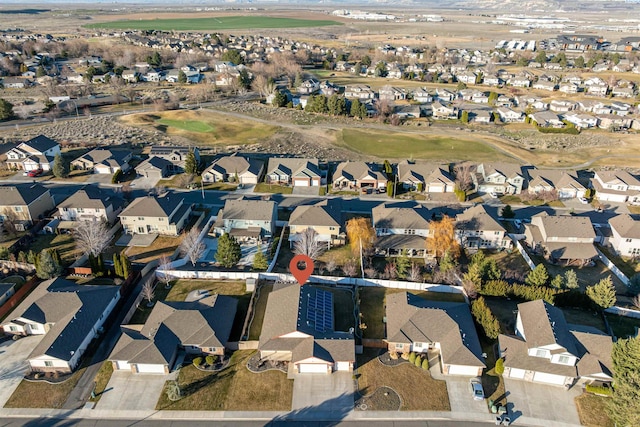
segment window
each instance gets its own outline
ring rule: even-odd
[[[137,219],[140,221],[144,221],[144,217],[138,217]]]
[[[396,343],[395,345],[395,349],[400,350],[404,349],[404,344],[400,343]]]
[[[15,206],[14,209],[15,212],[23,212],[23,208],[20,206]]]
[[[537,350],[536,351],[536,357],[545,357],[547,356],[547,352],[548,351],[539,349]]]
[[[415,230],[413,229],[405,229],[404,232],[405,235],[415,235]]]
[[[564,364],[569,364],[570,358],[569,356],[560,356],[558,360],[559,363]]]
[[[53,367],[53,362],[51,361],[45,361],[44,363],[46,367]]]
[[[15,326],[9,326],[9,330],[12,332],[15,332],[19,329]]]
[[[77,212],[80,213],[84,213],[84,209],[82,208],[77,208]]]
[[[494,235],[498,236],[496,235],[500,235],[500,231],[496,231],[495,230]]]
[[[633,239],[629,238],[625,240],[625,242],[630,243],[633,241],[631,240]]]

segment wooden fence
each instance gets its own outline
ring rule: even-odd
[[[14,295],[7,300],[0,308],[0,319],[2,319],[18,305],[20,301],[40,283],[40,280],[36,277],[35,277],[23,284]]]

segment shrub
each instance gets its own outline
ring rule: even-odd
[[[197,357],[193,359],[193,365],[196,367],[198,367],[202,365],[202,361],[203,361],[201,357]]]
[[[280,238],[281,237],[276,237],[274,238],[273,238],[270,249],[270,258],[272,259],[275,255],[278,245]]]
[[[504,373],[504,362],[502,358],[499,358],[496,362],[495,367],[494,369],[496,374],[501,375]]]
[[[414,352],[411,352],[408,359],[411,364],[415,363],[416,355]]]
[[[211,366],[212,365],[215,363],[215,357],[212,355],[207,355],[205,358],[205,360],[206,364]]]
[[[415,366],[420,368],[422,365],[422,359],[418,354],[415,359],[414,364]]]
[[[422,362],[422,369],[425,370],[429,370],[429,362],[427,358],[424,358]]]
[[[405,352],[404,351],[401,355],[401,358],[404,360],[408,360],[409,356],[409,353]]]
[[[398,359],[398,353],[396,351],[393,351],[389,352],[389,355],[391,359],[396,360]]]
[[[496,339],[500,333],[500,326],[498,321],[484,301],[484,298],[480,297],[471,304],[471,311],[477,323],[482,326],[483,329],[486,336],[491,339]]]
[[[598,395],[605,396],[612,396],[613,394],[613,389],[610,387],[603,386],[599,386],[588,384],[585,388],[586,392]]]

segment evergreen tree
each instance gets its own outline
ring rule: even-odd
[[[576,270],[570,269],[565,272],[564,279],[565,283],[565,287],[569,289],[575,289],[579,287],[577,275],[575,271]]]
[[[183,83],[181,84],[187,83],[187,77],[184,71],[180,70],[178,74],[178,78],[177,79],[178,83]]]
[[[58,264],[56,264],[49,250],[43,250],[40,254],[38,258],[38,262],[36,265],[36,274],[39,278],[44,279],[50,279],[59,276],[62,272],[62,267]]]
[[[118,277],[123,277],[123,272],[120,260],[120,256],[117,252],[113,254],[114,274]]]
[[[611,276],[607,276],[594,285],[587,287],[586,294],[596,305],[602,309],[610,308],[615,305],[616,299],[615,288],[612,281]]]
[[[468,123],[469,121],[469,115],[468,111],[464,110],[461,115],[461,119],[460,119],[462,123]]]
[[[235,238],[227,233],[224,233],[218,240],[218,245],[215,258],[218,263],[224,267],[231,268],[237,264],[241,257],[241,250],[240,245]]]
[[[37,68],[36,73],[36,77],[42,77],[46,75],[46,71],[42,65],[41,65]]]
[[[266,256],[262,250],[260,245],[258,245],[256,255],[254,256],[253,265],[253,270],[258,271],[263,271],[267,270],[268,266],[268,261],[266,257]]]
[[[396,270],[399,278],[405,278],[409,269],[411,262],[406,249],[402,249],[400,256],[396,260]]]
[[[366,116],[366,106],[357,99],[352,101],[351,100],[350,114],[351,116],[362,119]]]
[[[525,279],[525,283],[531,286],[545,286],[549,279],[549,275],[543,263],[536,265],[535,269],[528,273]]]
[[[276,91],[273,98],[272,105],[276,107],[283,107],[285,106],[287,102],[287,98],[285,94],[284,93],[280,91]]]
[[[346,101],[344,97],[334,94],[329,98],[327,102],[327,106],[329,114],[335,116],[342,115],[346,114]]]
[[[504,373],[504,360],[501,358],[500,358],[496,361],[495,365],[494,370],[496,374],[501,375]]]
[[[128,278],[132,271],[132,267],[131,262],[127,255],[126,255],[124,249],[120,254],[120,263],[122,275],[123,278],[126,279]]]
[[[553,287],[555,289],[560,289],[563,287],[564,283],[564,277],[560,274],[558,274],[554,276],[554,277],[551,281],[551,287]]]
[[[62,265],[62,261],[58,250],[56,249],[48,249],[48,251],[50,251],[54,263],[61,266]]]
[[[199,174],[198,173],[199,166],[198,163],[197,158],[196,158],[194,150],[189,150],[189,152],[186,157],[185,160],[185,164],[184,169],[186,174],[193,175]]]
[[[69,173],[69,169],[67,164],[60,153],[57,153],[54,158],[54,163],[52,171],[54,176],[57,178],[66,178]]]
[[[631,338],[618,340],[613,346],[612,353],[614,385],[614,390],[612,398],[608,400],[608,412],[611,419],[617,426],[627,426],[640,425],[640,365],[637,360],[640,360],[640,338],[636,336]]]
[[[580,56],[575,59],[574,64],[576,68],[580,68],[581,69],[585,67],[585,61],[583,57],[581,56]]]
[[[507,219],[511,219],[515,217],[515,214],[511,206],[507,204],[507,205],[504,206],[501,213],[503,218]]]
[[[500,333],[500,324],[487,305],[483,297],[479,297],[478,299],[472,302],[471,311],[478,324],[482,326],[486,336],[491,339],[496,339]]]
[[[0,120],[8,120],[13,118],[13,104],[8,101],[3,100],[5,99],[0,98]]]

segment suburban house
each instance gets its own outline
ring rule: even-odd
[[[529,176],[528,192],[536,194],[555,191],[560,199],[567,199],[584,197],[586,189],[578,180],[576,172],[557,170],[547,170],[531,169],[527,171]]]
[[[320,82],[313,78],[304,80],[298,87],[297,90],[299,94],[304,95],[310,95],[315,93],[320,90]]]
[[[321,173],[319,168],[317,159],[295,158],[269,158],[265,181],[270,184],[282,184],[302,187],[317,186],[321,186]]]
[[[14,335],[45,335],[27,358],[32,371],[43,372],[72,372],[78,365],[81,357],[91,342],[98,334],[100,329],[120,298],[120,287],[104,285],[78,285],[74,282],[61,278],[54,278],[41,283],[4,321],[2,328],[6,333]]]
[[[521,165],[499,162],[494,163],[482,163],[477,166],[475,178],[477,191],[483,193],[488,193],[492,192],[498,194],[519,194],[522,190],[524,182],[524,176]]]
[[[495,110],[499,116],[501,121],[507,123],[519,122],[523,122],[525,117],[524,113],[520,111],[516,111],[510,108],[504,107],[499,107]]]
[[[234,154],[229,156],[224,156],[217,159],[202,173],[202,181],[207,183],[222,182],[233,182],[244,185],[251,185],[259,182],[264,170],[264,163],[256,159],[252,159]]]
[[[504,377],[546,384],[570,387],[578,380],[579,383],[608,383],[612,381],[613,364],[611,359],[612,341],[611,337],[592,327],[568,325],[562,311],[542,300],[536,300],[519,304],[514,337],[501,334],[498,339],[500,355],[504,360]]]
[[[122,211],[118,216],[120,219],[124,232],[128,234],[151,234],[155,233],[165,235],[178,235],[186,225],[192,210],[192,205],[185,203],[184,198],[176,194],[166,194],[163,196],[148,196],[137,198]]]
[[[581,266],[587,264],[598,255],[593,244],[596,236],[590,218],[570,215],[552,216],[543,212],[532,216],[530,224],[525,224],[525,236],[526,242],[534,253],[544,254],[552,263],[564,262],[569,265],[575,262]]]
[[[412,191],[423,191],[427,193],[453,193],[455,186],[455,178],[449,173],[449,169],[447,165],[421,162],[411,162],[406,160],[398,163],[398,182],[401,183],[404,189]]]
[[[102,174],[113,174],[119,169],[124,173],[128,172],[130,168],[129,162],[132,157],[131,151],[123,150],[101,148],[97,148],[71,161],[71,168],[78,170],[91,170],[95,173]]]
[[[625,202],[633,204],[640,204],[640,181],[625,170],[612,170],[608,171],[603,170],[595,172],[595,177],[591,181],[592,186],[596,191],[595,198],[600,201]]]
[[[163,158],[154,156],[145,160],[135,167],[136,174],[143,177],[158,180],[166,177],[173,173],[174,169],[174,164],[168,160]]]
[[[37,183],[32,184],[19,184],[4,186],[0,186],[0,222],[7,220],[12,220],[18,231],[23,231],[32,225],[34,221],[44,218],[45,214],[54,209],[55,205],[49,189]]]
[[[235,200],[227,199],[224,206],[218,213],[217,218],[213,226],[213,233],[217,236],[227,233],[241,241],[261,241],[270,239],[275,231],[277,216],[277,203],[272,201],[256,200]]]
[[[193,151],[195,157],[197,162],[200,162],[200,154],[197,147],[187,147],[167,146],[153,145],[149,153],[149,158],[158,157],[169,161],[174,166],[169,170],[173,173],[180,173],[184,171],[185,161],[190,151]]]
[[[41,169],[44,171],[52,170],[55,156],[61,153],[60,144],[57,142],[43,135],[40,135],[30,140],[22,143],[7,152],[7,167],[13,169],[21,169],[28,171]]]
[[[86,186],[69,197],[57,206],[58,211],[58,215],[62,221],[68,221],[72,222],[86,220],[95,221],[93,220],[104,221],[113,224],[122,210],[123,206],[123,200],[106,193],[96,186]],[[68,228],[74,228],[73,222]]]
[[[405,291],[386,295],[386,341],[389,352],[404,353],[436,353],[439,357],[439,364],[443,375],[460,375],[474,377],[482,375],[482,371],[486,366],[482,358],[482,350],[469,308],[466,303],[458,303],[435,301],[430,301]]]
[[[123,370],[138,374],[168,374],[173,370],[179,351],[184,350],[187,354],[206,355],[224,355],[236,312],[238,300],[232,297],[215,294],[207,295],[196,301],[182,302],[158,301],[144,325],[121,325],[122,333],[109,358],[115,370]]]
[[[15,294],[16,283],[0,283],[0,307],[12,296]]]
[[[355,346],[353,332],[336,331],[336,324],[333,293],[309,284],[300,285],[296,283],[277,283],[268,297],[258,349],[262,360],[289,362],[289,375],[314,373],[329,374],[335,371],[353,371],[355,360]]]
[[[622,214],[614,217],[609,220],[609,224],[611,229],[611,237],[609,237],[609,243],[619,255],[629,257],[636,257],[640,256],[640,220],[635,219],[627,214]]]
[[[429,221],[433,216],[425,206],[417,204],[409,207],[405,204],[389,203],[384,203],[372,208],[372,219],[377,238],[374,246],[376,255],[385,256],[399,256],[405,249],[409,257],[426,257],[426,248],[425,240],[429,233]]]
[[[509,248],[513,245],[511,239],[506,236],[506,230],[500,223],[496,217],[488,212],[486,205],[480,204],[469,208],[456,216],[456,236],[462,247],[469,249],[492,249]]]
[[[291,214],[288,225],[290,230],[289,235],[289,243],[292,248],[299,237],[306,229],[311,228],[317,233],[316,240],[326,245],[328,250],[333,246],[344,244],[346,240],[344,220],[342,210],[342,204],[341,199],[326,199],[312,205],[301,205],[296,207]]]
[[[349,188],[350,189],[368,188],[379,189],[386,189],[387,183],[387,178],[377,165],[358,161],[354,162],[347,161],[339,163],[333,175],[333,187],[337,189]]]

